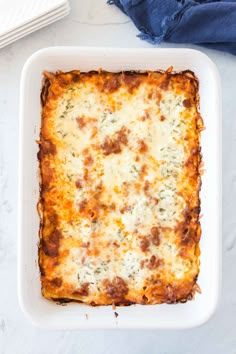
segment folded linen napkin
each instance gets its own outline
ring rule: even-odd
[[[120,8],[123,12],[129,16],[140,32],[139,37],[153,44],[158,44],[163,41],[175,43],[190,43],[203,45],[212,48],[229,52],[236,55],[236,0],[177,0],[108,0],[108,4],[114,4]]]

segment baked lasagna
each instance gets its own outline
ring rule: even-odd
[[[199,220],[200,208],[199,192],[201,183],[200,170],[201,164],[200,135],[203,125],[198,109],[199,98],[197,77],[191,71],[175,72],[171,68],[166,71],[137,72],[133,71],[114,73],[101,70],[84,73],[79,71],[49,73],[45,71],[41,96],[42,108],[42,121],[38,155],[41,176],[39,210],[41,222],[40,227],[39,260],[41,275],[42,293],[45,298],[60,301],[77,301],[92,305],[154,304],[184,302],[191,299],[199,288],[196,282],[199,271],[199,244],[201,229]]]

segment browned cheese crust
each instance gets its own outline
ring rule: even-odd
[[[39,264],[41,273],[42,293],[45,298],[62,301],[77,301],[93,305],[124,304],[151,304],[185,302],[190,299],[199,288],[196,283],[199,271],[199,245],[201,230],[199,219],[200,209],[199,193],[201,184],[200,171],[201,166],[200,135],[203,125],[198,109],[198,81],[191,71],[175,73],[170,70],[163,72],[129,72],[111,73],[102,71],[83,73],[78,71],[49,73],[45,71],[41,96],[42,106],[42,121],[38,155],[41,177],[41,191],[39,205],[41,222],[40,229]]]

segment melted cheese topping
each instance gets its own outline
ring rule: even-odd
[[[43,226],[39,260],[42,273],[43,293],[45,297],[76,299],[87,303],[104,304],[125,302],[148,303],[173,302],[185,299],[194,293],[194,286],[199,269],[198,244],[200,236],[199,213],[199,196],[200,180],[198,170],[200,161],[199,144],[200,117],[197,111],[197,82],[192,73],[181,74],[159,73],[140,74],[124,73],[120,74],[102,73],[83,74],[73,73],[47,74],[50,85],[43,108],[40,152],[42,186]]]

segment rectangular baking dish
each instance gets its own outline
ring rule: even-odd
[[[140,49],[63,47],[53,47],[40,50],[31,56],[25,64],[22,72],[20,92],[20,141],[19,164],[20,169],[19,188],[19,220],[18,251],[18,294],[21,307],[26,316],[36,325],[43,328],[62,329],[99,329],[108,328],[177,329],[194,327],[207,321],[215,311],[219,297],[221,282],[221,102],[219,76],[214,63],[204,54],[199,51],[188,49],[158,49],[154,48]],[[117,308],[118,318],[114,314],[114,310],[111,306],[91,307],[83,304],[73,303],[62,306],[44,299],[41,294],[41,288],[38,264],[38,241],[39,219],[36,208],[39,197],[39,183],[37,153],[38,147],[35,141],[39,138],[41,119],[40,92],[41,88],[42,72],[45,70],[54,72],[59,69],[65,71],[76,69],[83,71],[95,70],[102,68],[108,71],[137,70],[165,70],[172,65],[175,71],[190,70],[194,71],[200,82],[200,111],[206,127],[201,140],[203,160],[205,165],[205,172],[202,178],[201,201],[202,224],[201,253],[201,264],[198,282],[203,294],[197,294],[194,300],[184,304],[170,305],[135,305]]]

